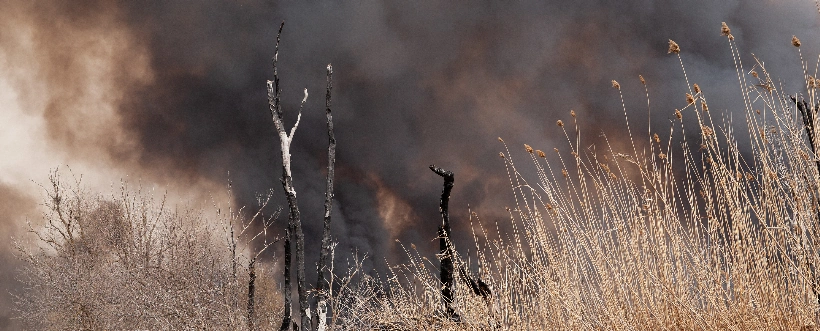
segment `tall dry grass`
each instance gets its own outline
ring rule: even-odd
[[[690,88],[681,92],[681,108],[668,113],[674,123],[667,131],[635,136],[627,125],[628,147],[620,151],[604,137],[604,148],[584,148],[575,111],[569,124],[558,120],[556,128],[565,134],[568,143],[552,155],[525,145],[538,177],[524,178],[506,147],[501,156],[506,164],[516,203],[510,210],[509,224],[487,229],[471,214],[477,258],[457,257],[456,269],[477,270],[477,276],[492,287],[491,300],[477,295],[464,282],[469,272],[461,273],[456,297],[460,324],[444,317],[436,262],[419,255],[414,249],[405,247],[411,263],[391,267],[392,272],[381,296],[363,303],[348,319],[350,328],[488,330],[582,330],[682,329],[693,330],[814,330],[818,322],[818,231],[820,227],[820,168],[813,137],[818,124],[816,91],[820,85],[799,52],[799,40],[792,40],[804,68],[804,116],[789,96],[779,89],[761,61],[755,58],[745,66],[729,28],[724,24],[721,30],[731,49],[743,102],[734,114],[719,114],[708,109],[707,92],[689,83],[679,45],[670,40],[670,53],[680,59],[682,72]],[[684,126],[685,117],[695,117],[697,127]],[[749,150],[740,150],[738,139],[746,140]],[[511,232],[499,234],[498,228],[512,228]],[[613,88],[620,94],[620,84],[613,81]],[[742,114],[746,127],[735,120]],[[628,112],[621,97],[625,117]]]

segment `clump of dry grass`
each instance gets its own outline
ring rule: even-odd
[[[488,300],[474,293],[464,284],[470,273],[461,274],[456,296],[461,324],[443,317],[435,263],[409,249],[410,264],[394,266],[383,297],[370,303],[371,307],[357,316],[354,328],[486,330],[587,329],[775,329],[790,330],[813,329],[818,322],[818,243],[820,227],[820,175],[815,152],[807,141],[804,124],[789,97],[777,89],[764,65],[756,59],[752,72],[743,67],[736,43],[725,22],[720,30],[729,42],[743,96],[743,111],[751,150],[741,152],[731,117],[708,111],[704,95],[697,85],[686,93],[686,104],[673,112],[676,118],[666,138],[654,133],[631,151],[617,151],[605,137],[605,151],[582,148],[580,133],[558,122],[567,139],[571,158],[560,152],[552,162],[526,145],[538,177],[531,181],[520,175],[509,150],[500,154],[506,164],[516,203],[510,210],[510,234],[487,228],[472,214],[477,260],[457,257],[456,268],[478,271],[475,277],[491,285],[492,295]],[[683,113],[695,117],[701,141],[686,141]],[[818,101],[812,89],[808,91],[807,108],[815,111]],[[668,51],[680,57],[680,47],[670,39]]]

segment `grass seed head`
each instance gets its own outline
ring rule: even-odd
[[[536,154],[537,153],[539,157],[543,158],[547,157],[546,156],[544,152],[540,150],[536,150]]]
[[[704,112],[709,112],[708,107],[705,101],[702,100],[701,102],[701,106],[702,106]]]
[[[524,146],[528,153],[533,154],[534,152],[533,148],[529,145],[528,144],[524,144]]]
[[[703,127],[702,125],[702,131],[705,136],[709,136],[713,134],[713,130],[709,127],[704,125]]]
[[[686,93],[686,100],[688,104],[694,104],[694,98],[690,93]]]
[[[681,110],[675,109],[675,115],[678,119],[682,119],[682,113],[679,111]]]
[[[505,159],[505,154],[504,156],[503,152],[499,152],[499,156],[503,159]]]
[[[722,22],[721,33],[722,36],[731,36],[731,32],[730,29],[726,23],[727,22]]]
[[[678,44],[674,41],[670,39],[669,38],[669,43],[668,54],[674,53],[675,54],[679,54],[680,52],[680,48]]]
[[[693,87],[694,91],[696,94],[701,92],[701,90],[698,84],[693,84]]]
[[[658,156],[661,160],[665,160],[667,156],[665,155],[667,154],[665,154],[661,152],[661,153],[658,154]]]
[[[778,176],[774,171],[769,170],[768,173],[769,177],[773,180],[777,180]]]
[[[570,114],[574,119],[576,116],[576,114],[574,110],[572,110],[571,109]]]
[[[661,142],[660,141],[659,135],[656,132],[653,136],[653,140],[657,143]]]
[[[616,80],[612,80],[612,87],[618,89],[620,89],[620,85]]]
[[[791,41],[793,46],[798,47],[802,46],[800,41],[797,37],[793,35],[792,39]]]
[[[646,85],[646,82],[643,76],[641,75],[639,75],[639,79],[642,84],[645,85]]]
[[[568,173],[566,169],[562,169],[562,173],[563,177],[567,178],[568,177]]]
[[[756,78],[758,78],[758,73],[755,71],[751,71],[751,75]]]
[[[558,120],[557,123],[557,124],[559,127],[563,127],[564,125],[564,124],[562,120]]]

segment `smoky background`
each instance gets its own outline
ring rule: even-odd
[[[522,174],[535,178],[522,145],[526,143],[549,153],[554,146],[566,151],[566,139],[554,121],[570,122],[569,109],[576,111],[585,145],[600,143],[601,131],[624,153],[630,150],[620,98],[609,82],[615,78],[621,85],[633,135],[644,139],[649,125],[664,138],[675,108],[684,107],[687,88],[677,57],[667,54],[668,38],[679,42],[690,81],[701,86],[712,111],[734,114],[740,138],[745,134],[741,94],[730,49],[719,28],[722,21],[731,27],[747,69],[753,64],[751,52],[761,58],[788,91],[803,91],[802,70],[790,36],[800,36],[805,61],[816,64],[819,14],[812,1],[574,1],[555,1],[443,3],[426,1],[334,4],[321,2],[229,1],[168,2],[164,1],[116,2],[86,0],[67,2],[10,0],[0,4],[0,224],[2,238],[25,236],[25,220],[37,221],[42,193],[37,183],[45,183],[50,168],[68,165],[93,188],[108,189],[125,179],[167,191],[179,201],[196,204],[225,198],[226,183],[232,182],[233,205],[255,207],[258,195],[274,188],[274,206],[285,206],[277,139],[267,106],[264,81],[272,78],[271,62],[278,25],[284,19],[279,65],[287,126],[293,124],[304,87],[310,94],[292,146],[294,176],[306,239],[308,278],[313,280],[320,241],[327,139],[324,118],[325,65],[334,65],[333,111],[338,145],[332,236],[338,242],[337,261],[353,252],[368,253],[367,270],[383,274],[386,261],[400,263],[404,254],[395,242],[415,243],[424,256],[434,255],[441,179],[426,167],[432,163],[456,172],[450,207],[455,242],[460,251],[472,246],[468,209],[476,212],[487,226],[510,218],[504,207],[514,204],[497,137],[505,138]],[[4,291],[0,306],[0,329],[12,329],[10,292],[17,290],[15,261],[10,244],[0,247],[0,281]],[[651,120],[647,119],[646,95],[637,75],[647,80],[651,101]]]

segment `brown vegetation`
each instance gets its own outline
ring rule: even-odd
[[[114,330],[137,329],[165,330],[200,329],[236,330],[249,324],[245,303],[249,281],[255,276],[256,319],[258,323],[267,324],[278,318],[281,304],[274,281],[264,265],[253,273],[255,256],[245,256],[240,250],[253,239],[243,231],[234,236],[233,227],[248,228],[238,215],[216,215],[224,227],[215,226],[197,210],[172,211],[160,200],[145,192],[133,192],[124,184],[119,195],[103,198],[84,191],[79,182],[66,186],[56,172],[52,175],[46,203],[45,225],[43,229],[31,230],[39,240],[31,244],[17,243],[20,256],[27,264],[20,277],[27,289],[18,297],[18,311],[29,328],[43,330]],[[249,222],[264,222],[269,226],[273,218],[258,214]],[[263,248],[273,240],[256,236]],[[236,240],[243,241],[237,253]]]

